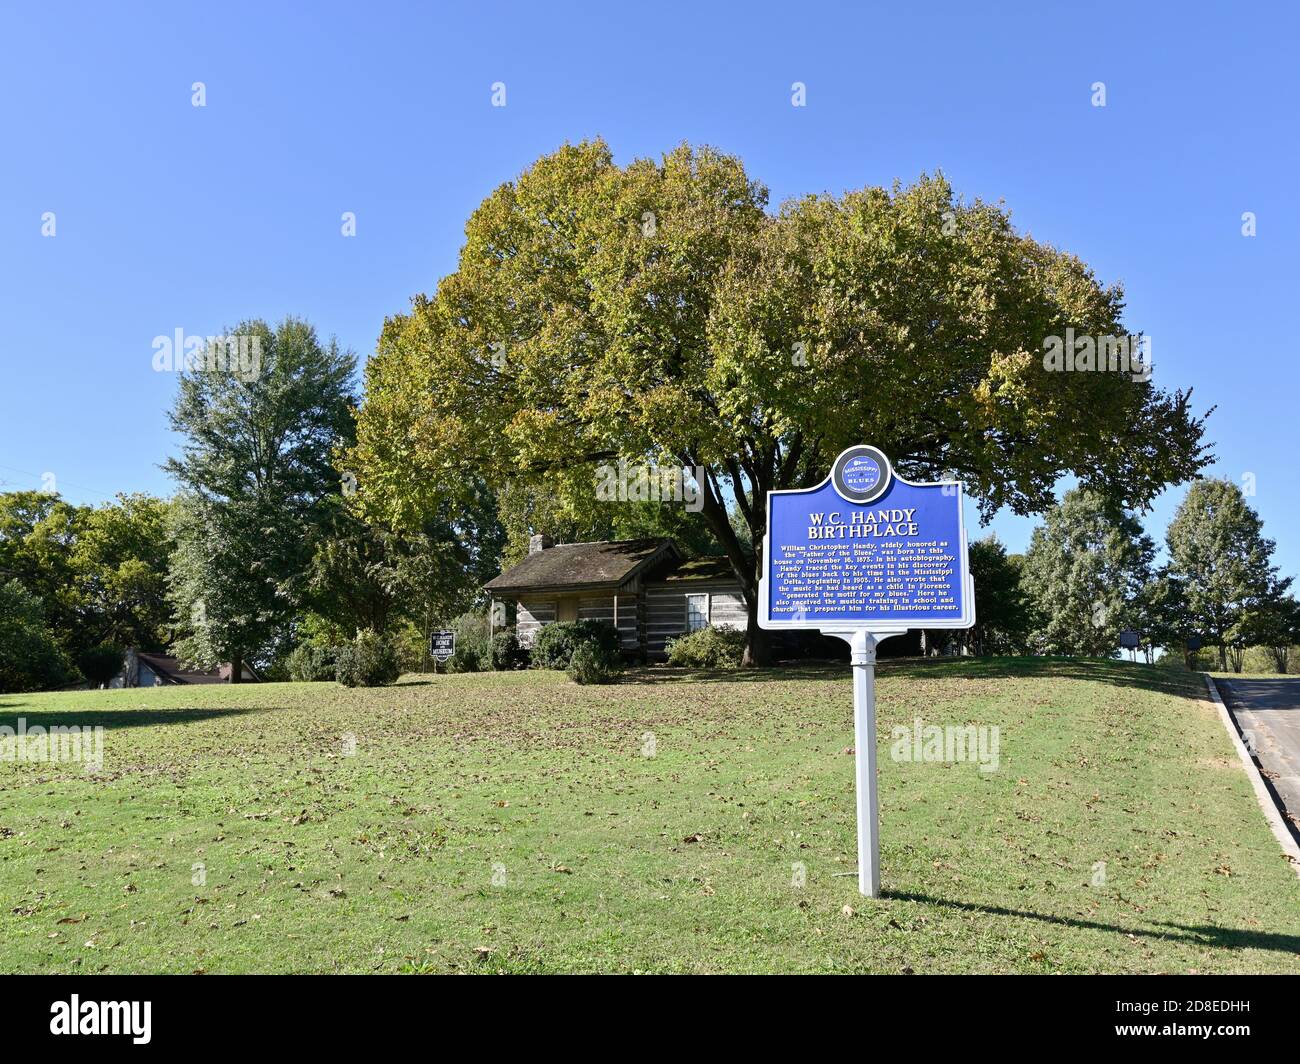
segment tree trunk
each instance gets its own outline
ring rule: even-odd
[[[1219,671],[1227,671],[1227,652],[1226,645],[1221,643],[1218,648],[1219,664]]]
[[[763,667],[771,664],[771,642],[770,633],[758,626],[757,609],[757,596],[747,596],[747,617],[746,644],[742,660],[742,667]]]
[[[727,511],[715,489],[714,477],[706,476],[702,488],[702,517],[724,550],[742,591],[747,610],[746,646],[742,660],[742,667],[761,666],[769,663],[770,647],[768,634],[757,625],[757,584],[762,564],[762,528],[756,529],[751,525],[751,535],[756,546],[751,565],[731,525]],[[697,463],[687,461],[692,467]]]
[[[234,684],[242,682],[242,674],[243,662],[242,655],[236,653],[232,655],[230,665],[231,670],[230,683]]]
[[[750,445],[747,455],[728,460],[724,474],[703,465],[689,452],[680,455],[685,465],[704,472],[701,482],[701,516],[723,549],[741,586],[747,609],[746,647],[742,660],[743,667],[768,665],[771,659],[771,635],[759,627],[757,620],[759,579],[762,572],[767,492],[774,487],[791,487],[789,482],[797,467],[803,445],[799,441],[787,455],[785,473],[778,469],[776,447],[765,449]],[[737,504],[748,525],[753,549],[752,565],[732,526],[720,487],[719,476],[724,475],[732,482]],[[746,478],[750,482],[747,493],[743,482]]]

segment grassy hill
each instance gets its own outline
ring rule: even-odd
[[[883,899],[856,894],[850,679],[847,666],[722,676],[647,669],[610,688],[578,688],[552,672],[416,677],[390,689],[351,691],[326,683],[0,696],[0,724],[101,724],[106,728],[103,772],[91,778],[76,764],[0,763],[0,972],[460,971],[1300,972],[1300,885],[1270,834],[1198,677],[1113,662],[970,660],[883,664],[879,675]],[[1000,728],[999,771],[962,764],[892,761],[890,727],[922,723]]]

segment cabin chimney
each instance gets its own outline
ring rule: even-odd
[[[529,554],[537,553],[554,546],[554,542],[552,538],[545,534],[540,533],[531,536],[529,543]]]

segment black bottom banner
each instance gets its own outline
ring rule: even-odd
[[[621,1016],[644,1037],[656,1040],[655,1027],[663,1023],[662,1037],[697,1049],[714,1041],[733,1047],[738,1034],[726,1020],[747,1017],[750,1038],[775,1024],[772,1035],[800,1042],[848,1031],[865,1017],[873,1045],[902,1044],[924,1049],[1013,1045],[1042,1048],[1157,1043],[1185,1050],[1199,1044],[1216,1053],[1293,1045],[1300,979],[1289,977],[992,977],[748,978],[720,977],[733,983],[716,1002],[686,978],[582,979],[584,986],[559,985],[560,977],[507,978],[274,976],[136,977],[0,976],[7,1029],[6,1048],[91,1049],[110,1042],[133,1051],[283,1047],[299,1051],[390,1047],[395,1032],[415,1033],[432,1025],[498,1046],[552,1037],[566,1030],[571,1050],[580,1050],[584,1032],[608,1044],[606,1025]],[[592,1027],[593,1006],[605,1020]],[[511,1017],[503,1029],[492,1016]]]

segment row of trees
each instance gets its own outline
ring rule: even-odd
[[[1112,507],[1101,493],[1084,488],[1073,490],[1047,512],[1023,556],[1009,555],[998,541],[989,538],[971,545],[971,564],[976,584],[978,625],[956,639],[975,653],[1027,653],[1075,656],[1106,656],[1115,652],[1122,630],[1136,631],[1149,661],[1159,647],[1178,654],[1199,643],[1217,650],[1219,668],[1241,671],[1247,647],[1263,647],[1277,672],[1287,672],[1290,647],[1300,642],[1300,606],[1289,592],[1291,577],[1281,577],[1272,562],[1275,543],[1263,535],[1262,523],[1237,486],[1228,480],[1205,479],[1194,482],[1165,533],[1166,562],[1155,565],[1156,545],[1133,513]]]
[[[82,678],[101,683],[116,672],[121,659],[110,648],[126,646],[165,647],[176,634],[167,597],[166,571],[171,542],[170,503],[144,495],[124,495],[111,505],[100,507],[75,506],[52,494],[30,491],[0,494],[0,690],[61,686]]]
[[[181,453],[165,464],[181,489],[176,499],[175,548],[168,570],[168,593],[174,616],[188,622],[175,647],[185,660],[205,665],[250,660],[262,666],[283,659],[297,644],[340,645],[366,629],[403,636],[417,659],[433,624],[468,607],[497,566],[504,540],[494,497],[473,483],[399,530],[363,519],[356,505],[355,477],[339,461],[355,439],[354,356],[333,342],[322,344],[310,324],[290,318],[273,329],[262,321],[245,322],[236,332],[261,338],[262,370],[254,379],[200,370],[182,375],[171,422],[185,442]]]
[[[374,519],[358,507],[357,477],[346,464],[356,433],[355,359],[301,320],[288,319],[274,327],[260,320],[243,322],[233,333],[257,338],[261,353],[260,373],[252,377],[199,368],[182,373],[170,421],[182,448],[163,465],[179,486],[172,499],[130,494],[100,507],[78,506],[41,491],[0,494],[0,691],[105,683],[120,669],[124,648],[172,652],[190,665],[207,668],[229,662],[237,678],[244,662],[272,672],[298,647],[336,648],[371,630],[399,643],[406,666],[420,666],[431,630],[478,604],[483,583],[525,552],[531,531],[541,526],[566,539],[672,535],[690,552],[711,548],[701,516],[678,507],[610,502],[589,510],[579,520],[565,513],[545,490],[523,483],[493,491],[473,476],[401,524]]]
[[[11,615],[47,631],[72,666],[95,646],[170,644],[192,664],[280,661],[292,645],[342,643],[361,630],[406,632],[413,642],[475,601],[481,583],[521,554],[533,531],[573,540],[671,534],[691,550],[725,553],[748,604],[745,663],[766,662],[769,644],[755,621],[767,493],[817,484],[842,448],[869,439],[910,479],[961,478],[982,511],[1049,514],[1021,563],[988,544],[974,548],[980,625],[970,637],[981,651],[1023,648],[1054,653],[1109,653],[1122,626],[1169,646],[1190,632],[1221,642],[1225,657],[1250,638],[1277,640],[1285,588],[1269,568],[1266,544],[1220,515],[1237,504],[1198,484],[1187,501],[1207,511],[1169,529],[1170,565],[1152,572],[1154,550],[1133,516],[1169,485],[1193,479],[1212,461],[1188,392],[1160,390],[1147,374],[1047,371],[1040,346],[1049,335],[1125,336],[1122,290],[1101,283],[1079,258],[1017,232],[1003,206],[960,200],[942,176],[832,196],[807,196],[769,212],[766,190],[733,155],[683,145],[661,158],[617,165],[601,140],[562,147],[492,193],[469,218],[457,269],[386,324],[365,370],[364,402],[352,392],[356,360],[301,321],[246,322],[233,331],[261,345],[260,373],[235,375],[198,367],[183,374],[171,421],[184,446],[165,466],[179,487],[173,501],[133,498],[88,512],[45,497],[14,501],[13,528],[0,527],[0,583],[13,582]],[[600,500],[591,489],[602,464],[690,467],[701,485],[701,509]],[[1068,475],[1081,484],[1058,508],[1053,488]],[[1023,618],[1011,607],[1020,599],[1037,605]]]
[[[364,521],[353,505],[352,480],[336,460],[355,438],[354,356],[320,340],[309,324],[290,318],[274,328],[261,321],[244,322],[235,333],[258,337],[262,352],[261,373],[254,378],[197,368],[182,375],[171,421],[184,445],[165,465],[180,489],[171,500],[131,494],[101,507],[79,507],[44,492],[0,494],[0,691],[105,682],[119,669],[124,647],[172,651],[189,664],[209,668],[224,662],[270,667],[299,644],[340,645],[367,628],[404,637],[417,657],[432,624],[469,607],[484,580],[495,574],[504,541],[493,495],[470,490],[399,531]]]
[[[244,659],[266,668],[298,646],[334,647],[367,630],[406,637],[408,660],[421,653],[429,630],[473,604],[481,581],[495,571],[498,555],[518,552],[529,523],[513,538],[484,495],[471,530],[463,513],[415,533],[400,533],[364,522],[349,504],[347,479],[322,466],[307,515],[275,504],[276,495],[198,492],[199,479],[181,458],[177,476],[192,477],[193,493],[168,500],[133,494],[101,507],[78,507],[46,493],[14,492],[0,498],[0,690],[106,682],[120,666],[122,646],[174,650],[198,665]],[[1124,630],[1138,631],[1148,661],[1159,647],[1179,654],[1193,638],[1217,650],[1219,668],[1241,671],[1247,647],[1261,647],[1276,672],[1288,671],[1290,647],[1300,643],[1300,606],[1271,562],[1274,546],[1237,486],[1223,479],[1194,483],[1166,532],[1166,563],[1155,565],[1155,544],[1132,513],[1114,511],[1097,492],[1077,488],[1049,510],[1024,555],[1012,555],[993,536],[971,544],[970,559],[977,590],[978,624],[965,633],[931,633],[930,647],[948,640],[975,654],[1110,655]],[[707,537],[677,508],[624,506],[602,517],[600,535],[677,534],[690,549],[708,550]],[[202,402],[202,424],[231,414],[226,404]],[[291,555],[249,547],[293,543]],[[253,417],[252,406],[226,425]]]

